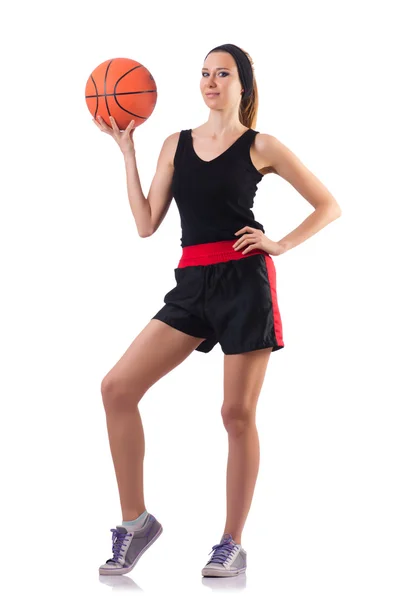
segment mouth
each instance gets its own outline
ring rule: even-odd
[[[206,93],[206,96],[209,97],[214,97],[219,95],[219,93]]]

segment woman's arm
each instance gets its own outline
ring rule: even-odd
[[[163,144],[158,161],[155,175],[152,182],[147,200],[143,194],[136,163],[135,151],[123,154],[126,168],[128,199],[140,237],[147,237],[153,234],[158,228],[165,216],[172,200],[171,186],[173,173],[173,159],[176,147],[179,136],[179,132],[168,136]]]
[[[316,233],[334,220],[341,216],[342,211],[336,200],[322,182],[299,160],[297,156],[276,138],[267,134],[257,135],[256,149],[261,155],[265,163],[272,166],[276,172],[293,186],[315,209],[299,226],[278,242],[284,252],[298,245]]]

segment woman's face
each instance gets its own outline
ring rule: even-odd
[[[236,63],[232,55],[227,52],[220,52],[216,51],[209,54],[204,62],[200,84],[200,89],[203,97],[208,107],[216,109],[228,106],[238,105],[242,96],[242,86],[239,77]],[[217,94],[213,96],[206,95],[211,92]]]

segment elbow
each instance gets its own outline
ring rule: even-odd
[[[149,237],[155,233],[156,229],[150,223],[149,229],[143,230],[139,232],[140,237],[144,238]]]
[[[154,233],[154,229],[151,220],[148,224],[147,222],[146,225],[144,229],[138,230],[139,236],[143,238],[149,237]]]
[[[331,220],[335,220],[341,216],[342,214],[342,212],[341,207],[340,207],[336,201],[329,206],[328,210]]]
[[[341,216],[342,212],[341,208],[335,199],[334,200],[332,207],[333,210],[336,217],[337,218]]]
[[[338,205],[337,204],[334,210],[335,218],[336,219],[340,217],[341,217],[342,213],[341,207]]]
[[[148,232],[139,232],[139,236],[142,238],[150,237],[153,233],[152,231]]]

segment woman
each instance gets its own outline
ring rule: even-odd
[[[125,159],[129,200],[140,237],[152,235],[159,227],[174,197],[181,215],[182,237],[182,255],[175,272],[176,285],[164,298],[165,304],[151,320],[104,379],[101,387],[112,455],[118,483],[123,519],[122,525],[113,530],[113,557],[100,567],[100,574],[123,574],[132,570],[140,556],[162,532],[162,526],[145,508],[143,489],[144,436],[138,403],[149,388],[196,350],[208,353],[218,341],[224,353],[224,399],[221,414],[228,433],[229,451],[227,470],[227,518],[220,543],[212,546],[212,556],[202,570],[202,576],[234,576],[246,570],[246,553],[241,544],[241,536],[251,503],[259,466],[259,443],[255,420],[256,407],[271,352],[284,348],[281,320],[277,302],[275,269],[272,256],[278,256],[299,244],[340,216],[340,207],[324,185],[276,137],[254,131],[258,106],[257,88],[250,56],[232,43],[211,49],[204,62],[200,87],[203,98],[210,110],[208,121],[199,127],[171,134],[164,142],[148,198],[143,195],[136,166],[132,135],[134,120],[122,134],[113,118],[111,129],[100,118],[98,128],[112,136],[119,145]],[[268,172],[277,173],[291,184],[316,210],[296,229],[278,242],[265,237],[263,226],[255,220],[251,209],[258,184]]]

